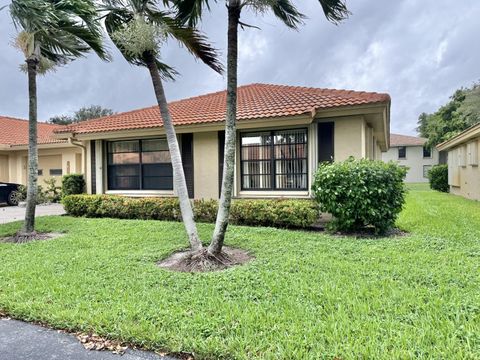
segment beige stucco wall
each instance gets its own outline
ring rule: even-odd
[[[195,133],[193,138],[194,170],[194,194],[196,199],[203,199],[218,198],[219,185],[218,182],[219,178],[218,169],[218,132],[213,132]]]
[[[8,155],[2,154],[0,154],[0,181],[3,182],[8,182],[9,180],[9,168]]]
[[[309,166],[309,179],[308,190],[296,191],[242,191],[240,184],[240,171],[239,164],[240,155],[238,141],[236,156],[236,168],[234,190],[234,196],[247,198],[284,197],[310,197],[311,180],[317,167],[317,122],[335,122],[334,141],[335,161],[342,161],[352,156],[358,158],[378,158],[381,152],[378,143],[375,139],[373,130],[365,120],[363,116],[353,115],[350,116],[316,119],[312,122],[307,124],[278,124],[270,120],[256,123],[252,129],[246,129],[239,126],[238,132],[276,129],[301,128],[308,128]],[[210,131],[193,132],[194,180],[194,199],[218,199],[219,189],[218,129]],[[102,153],[101,140],[96,140],[96,154],[97,194],[102,192],[132,196],[173,196],[174,192],[166,192],[134,190],[130,191],[120,190],[109,190],[105,187],[107,183],[106,174],[105,157]],[[84,142],[87,148],[86,163],[86,173],[87,189],[90,194],[92,190],[91,177],[91,161],[90,142]],[[143,138],[149,135],[136,136],[126,133],[125,138]],[[119,137],[110,139],[115,140],[122,139]]]
[[[480,137],[479,137],[449,150],[448,154],[449,178],[450,189],[451,193],[475,200],[480,200],[480,171],[479,167],[480,161]],[[467,148],[467,144],[476,144],[474,150],[476,154],[469,155],[470,148]]]
[[[407,166],[408,170],[405,182],[410,183],[423,183],[428,182],[428,179],[423,176],[424,165],[430,167],[439,163],[439,153],[434,147],[432,150],[432,156],[429,158],[423,158],[423,146],[407,146],[406,151],[406,159],[398,159],[398,147],[392,147],[386,152],[382,152],[382,160],[386,162],[393,161],[397,163],[401,166]]]
[[[342,161],[347,159],[351,156],[358,158],[366,157],[365,150],[366,143],[365,132],[365,123],[363,117],[352,117],[348,118],[335,119],[334,138],[334,143],[335,161]]]
[[[62,169],[62,175],[74,173],[82,173],[82,167],[77,165],[81,162],[82,152],[80,148],[74,147],[56,147],[54,148],[40,148],[38,152],[39,158],[39,170],[43,170],[43,175],[38,177],[38,184],[44,186],[44,180],[50,178],[50,169]],[[0,174],[8,173],[7,177],[0,175],[0,180],[14,183],[27,184],[27,168],[28,152],[25,150],[11,150],[5,152],[0,158]],[[61,176],[56,176],[58,185],[60,184]]]

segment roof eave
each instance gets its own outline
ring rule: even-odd
[[[480,136],[480,123],[476,124],[465,130],[451,139],[437,145],[436,147],[438,151],[443,151],[448,150],[463,143],[479,136]]]

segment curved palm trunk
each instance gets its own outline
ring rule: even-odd
[[[234,182],[236,135],[237,86],[238,41],[238,28],[240,17],[241,9],[239,0],[229,0],[228,11],[228,35],[227,72],[227,108],[225,134],[225,150],[222,187],[215,228],[211,243],[208,249],[209,253],[214,254],[219,254],[222,250],[228,225]]]
[[[37,135],[37,92],[36,81],[38,61],[37,57],[32,57],[27,60],[28,83],[29,91],[29,134],[28,157],[28,180],[27,201],[24,225],[23,224],[22,235],[33,235],[35,228],[35,214],[37,193],[38,175],[38,158]]]
[[[165,130],[172,163],[175,187],[179,200],[182,217],[185,228],[188,235],[192,251],[198,251],[202,249],[202,244],[199,237],[194,219],[194,215],[189,197],[178,143],[175,130],[171,118],[162,82],[154,57],[147,54],[145,58],[151,77],[155,93],[162,118]]]

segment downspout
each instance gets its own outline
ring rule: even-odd
[[[87,174],[86,163],[87,165],[86,158],[86,146],[78,142],[74,142],[77,141],[73,137],[69,137],[68,139],[68,143],[71,145],[79,147],[82,149],[82,173],[85,178]]]

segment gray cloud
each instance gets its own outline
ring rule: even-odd
[[[480,32],[480,3],[476,0],[466,0],[455,2],[444,0],[411,0],[395,1],[359,0],[347,3],[354,15],[340,26],[334,26],[325,20],[316,1],[311,0],[298,5],[309,18],[299,32],[288,30],[271,15],[259,16],[249,12],[243,14],[243,21],[260,26],[262,30],[248,29],[240,33],[239,83],[244,84],[256,82],[387,92],[392,96],[392,131],[413,135],[419,113],[433,111],[446,101],[456,88],[469,85],[480,78],[478,63],[480,58],[480,47],[476,38]],[[104,63],[92,56],[74,62],[52,74],[39,79],[39,117],[45,120],[54,115],[71,112],[85,105],[96,104],[122,111],[153,105],[155,100],[147,70],[128,65],[113,48],[114,59],[113,63]],[[6,10],[0,12],[0,114],[27,118],[28,110],[26,76],[17,70],[23,58],[9,43],[16,33]],[[194,59],[183,49],[170,42],[164,50],[164,59],[183,74],[174,82],[166,83],[168,99],[178,99],[225,88],[225,79]],[[226,11],[221,0],[205,18],[201,28],[226,58]]]

